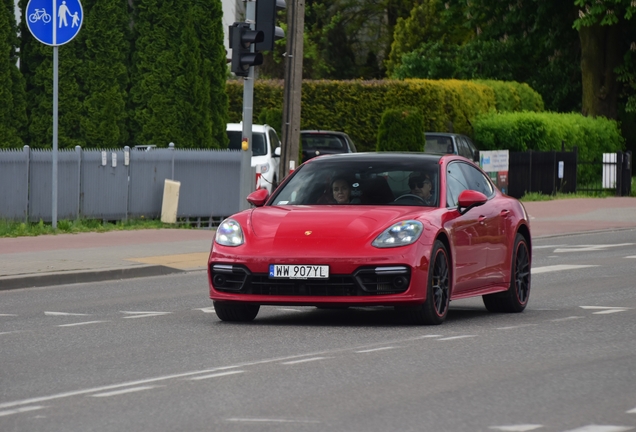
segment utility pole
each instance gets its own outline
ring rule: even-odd
[[[288,21],[287,49],[284,91],[281,158],[278,178],[282,181],[298,164],[300,134],[302,79],[303,57],[303,41],[305,6],[305,0],[292,0],[288,10],[287,23]]]

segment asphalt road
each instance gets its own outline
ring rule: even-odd
[[[433,327],[405,326],[389,308],[358,308],[346,311],[330,311],[304,307],[264,307],[253,323],[239,324],[219,322],[207,297],[206,273],[200,272],[117,281],[0,291],[0,431],[383,431],[537,431],[618,432],[636,428],[636,230],[538,239],[535,243],[530,305],[522,315],[488,314],[479,298],[453,302],[446,324]]]

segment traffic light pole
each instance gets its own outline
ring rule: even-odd
[[[244,78],[243,106],[242,125],[243,125],[242,134],[243,139],[241,165],[241,172],[244,173],[241,180],[241,198],[240,208],[241,210],[249,208],[249,205],[245,199],[255,188],[255,177],[252,172],[251,164],[252,146],[253,103],[254,85],[254,68],[253,66],[249,68],[248,76]],[[246,3],[246,20],[252,29],[255,29],[256,11],[256,0],[248,0]],[[249,51],[254,52],[254,44],[252,44]],[[232,49],[239,49],[237,46]]]

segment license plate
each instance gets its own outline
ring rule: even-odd
[[[279,265],[269,264],[269,278],[300,279],[325,279],[329,278],[329,265]]]

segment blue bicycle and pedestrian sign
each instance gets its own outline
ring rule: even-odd
[[[30,0],[27,5],[26,12],[26,23],[34,38],[47,45],[54,46],[62,45],[73,39],[78,33],[83,21],[83,10],[79,0]]]

